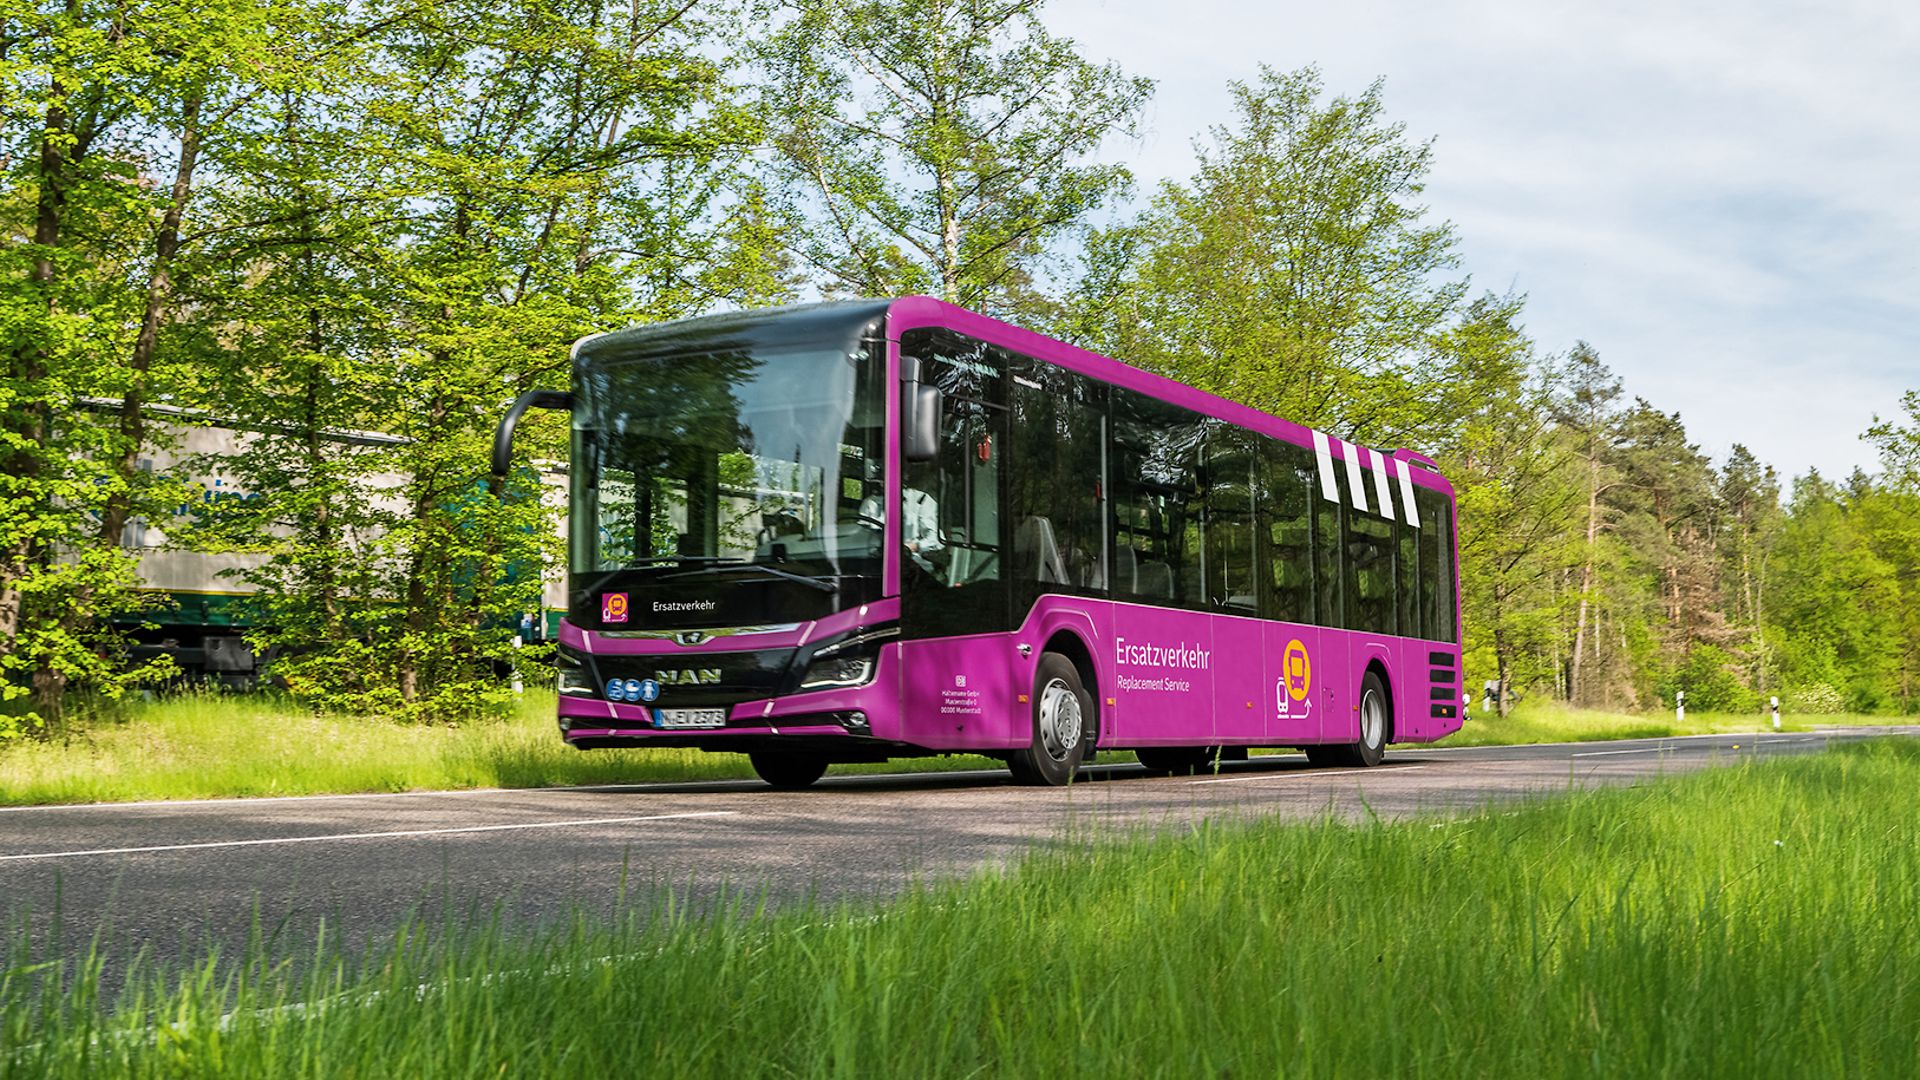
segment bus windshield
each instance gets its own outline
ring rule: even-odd
[[[884,511],[883,405],[874,350],[864,346],[779,345],[633,357],[582,368],[576,381],[571,524],[572,615],[577,623],[606,630],[786,625],[877,597]]]

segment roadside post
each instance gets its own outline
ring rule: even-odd
[[[1781,723],[1779,707],[1779,699],[1776,694],[1775,696],[1770,696],[1770,702],[1772,725],[1775,731],[1781,730]]]
[[[1684,691],[1679,689],[1676,693],[1676,722],[1684,725],[1685,719]]]

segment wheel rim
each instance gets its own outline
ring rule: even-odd
[[[1384,740],[1385,720],[1384,706],[1378,693],[1370,689],[1363,696],[1361,712],[1362,718],[1361,740],[1366,747],[1375,748],[1382,746]]]
[[[1062,680],[1057,678],[1049,681],[1040,694],[1038,731],[1042,747],[1049,757],[1056,761],[1064,761],[1079,744],[1082,731],[1082,714],[1078,695]]]

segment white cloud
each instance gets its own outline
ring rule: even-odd
[[[1112,146],[1150,186],[1190,171],[1192,138],[1229,117],[1228,79],[1251,79],[1262,62],[1283,70],[1318,63],[1332,91],[1351,94],[1384,75],[1389,112],[1417,137],[1438,139],[1427,204],[1459,227],[1466,267],[1480,286],[1529,292],[1529,326],[1546,351],[1590,340],[1637,394],[1686,418],[1691,435],[1717,456],[1738,440],[1789,475],[1814,466],[1833,476],[1873,462],[1859,435],[1874,414],[1896,412],[1900,391],[1920,384],[1920,142],[1920,5],[1884,3],[1530,4],[1476,0],[1282,7],[1199,0],[1179,5],[1059,0],[1047,19],[1094,55],[1160,81],[1148,137],[1138,146]]]

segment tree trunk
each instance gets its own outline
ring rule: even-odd
[[[1568,692],[1568,699],[1577,704],[1587,697],[1584,679],[1585,650],[1590,597],[1594,574],[1595,552],[1599,522],[1599,463],[1596,455],[1590,457],[1590,480],[1585,553],[1582,565],[1575,639],[1572,653]]]

